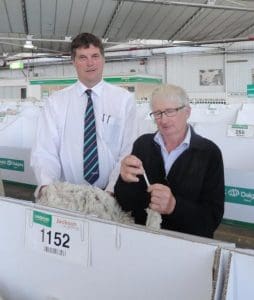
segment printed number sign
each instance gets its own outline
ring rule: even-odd
[[[43,211],[27,209],[25,240],[26,247],[43,255],[48,255],[59,258],[63,260],[79,264],[86,264],[88,257],[88,241],[89,243],[88,234],[88,222],[69,218],[55,214],[51,214]]]
[[[248,125],[242,125],[235,124],[231,125],[228,125],[227,135],[231,137],[238,137],[253,138],[254,136],[254,126]]]

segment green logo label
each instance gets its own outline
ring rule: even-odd
[[[0,158],[0,168],[3,169],[12,170],[17,171],[24,172],[24,160],[19,160],[4,158]]]
[[[40,224],[44,226],[51,227],[52,225],[52,215],[48,214],[38,211],[33,211],[33,222],[36,223]]]
[[[239,187],[225,186],[225,201],[228,202],[241,204],[246,205],[250,205],[254,206],[254,189],[240,188]]]
[[[248,129],[248,125],[234,124],[232,124],[231,128],[236,129]]]

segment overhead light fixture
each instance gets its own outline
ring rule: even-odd
[[[26,40],[26,41],[23,47],[27,49],[35,49],[35,46],[33,45],[31,40]]]
[[[69,42],[73,41],[72,40],[72,37],[70,36],[65,36],[65,37],[64,41]]]
[[[12,69],[23,69],[24,67],[24,62],[19,60],[17,61],[12,62],[9,64],[9,68]]]

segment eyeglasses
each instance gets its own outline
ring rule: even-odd
[[[170,117],[174,117],[177,113],[177,112],[185,107],[185,105],[182,105],[182,106],[175,108],[170,108],[163,111],[158,111],[152,112],[151,111],[150,116],[152,119],[157,119],[155,120],[161,119],[163,114],[165,114],[165,116]]]

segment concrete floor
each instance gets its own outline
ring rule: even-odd
[[[221,224],[216,231],[214,238],[218,240],[235,243],[237,247],[241,248],[245,248],[254,249],[254,229],[247,229],[242,227],[238,227],[234,225]],[[21,199],[30,201],[34,201],[34,187],[28,185],[26,186],[18,184],[16,185],[10,182],[4,182],[5,195],[12,198]]]
[[[252,229],[248,229],[231,225],[221,224],[217,230],[216,230],[214,238],[218,240],[220,240],[235,243],[237,247],[241,248],[254,249],[254,230]]]

